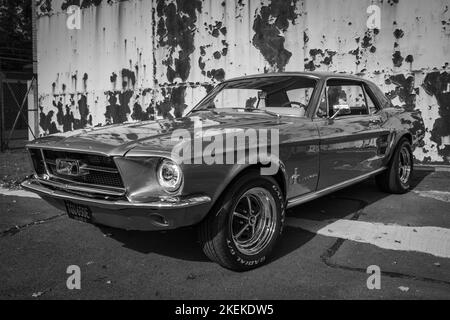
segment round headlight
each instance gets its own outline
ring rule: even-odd
[[[180,167],[173,161],[168,159],[163,159],[160,163],[157,170],[157,176],[159,184],[168,192],[173,192],[177,191],[180,187],[182,182],[182,172]]]

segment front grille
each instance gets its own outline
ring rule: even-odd
[[[123,182],[114,161],[111,157],[104,156],[70,152],[47,150],[43,150],[43,153],[48,172],[51,176],[80,183],[120,188],[124,187]],[[56,159],[77,160],[87,174],[78,176],[66,175],[58,173],[56,169]],[[32,158],[36,158],[37,153],[33,153],[30,151]],[[34,159],[33,162],[37,162]]]
[[[96,166],[102,168],[107,168],[117,170],[117,168],[112,158],[104,156],[88,154],[77,153],[71,152],[58,151],[48,150],[44,150],[43,153],[47,162],[49,161],[56,162],[56,159],[69,159],[78,160],[90,166]]]
[[[120,176],[118,173],[94,171],[90,170],[87,175],[79,176],[69,176],[58,174],[56,171],[56,164],[47,162],[48,168],[51,174],[58,177],[82,183],[108,186],[122,188],[123,184]]]

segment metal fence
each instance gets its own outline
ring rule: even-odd
[[[36,110],[34,106],[33,91],[35,82],[34,78],[30,80],[6,78],[5,76],[0,74],[0,111],[1,119],[0,123],[1,127],[0,140],[1,151],[23,147],[29,139],[35,137],[35,133],[36,129],[34,123],[36,119],[32,116],[30,120],[29,114],[35,114]]]

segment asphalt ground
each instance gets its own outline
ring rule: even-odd
[[[21,190],[11,191],[5,187],[0,189],[0,299],[450,299],[450,172],[416,171],[413,190],[403,195],[392,195],[380,192],[372,179],[289,210],[286,228],[270,262],[258,269],[243,273],[227,270],[209,261],[203,254],[197,242],[195,227],[163,232],[134,232],[87,224],[69,219],[65,213],[50,206],[40,199]],[[81,273],[81,290],[69,290],[66,284],[68,277],[67,268],[72,265],[79,266]],[[368,289],[367,282],[371,274],[367,273],[368,266],[377,266],[380,271],[380,289]]]

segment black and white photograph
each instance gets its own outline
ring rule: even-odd
[[[450,0],[0,0],[0,300],[150,300],[163,316],[177,319],[249,316],[260,319],[284,314],[300,300],[450,300]]]

